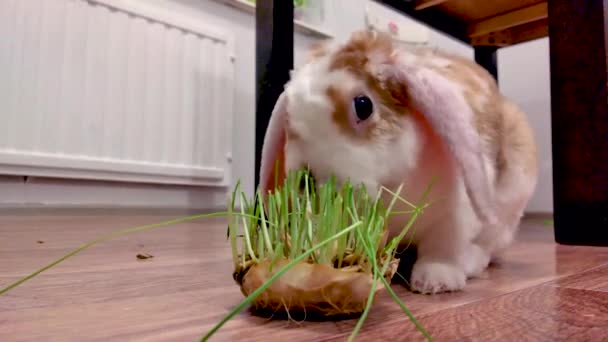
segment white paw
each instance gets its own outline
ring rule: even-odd
[[[410,285],[411,285],[412,290],[425,294],[434,294],[461,290],[466,285],[466,275],[461,269],[454,265],[437,262],[429,262],[420,260],[420,261],[415,263],[412,272]]]
[[[475,244],[472,244],[467,250],[464,256],[464,270],[467,277],[477,277],[488,267],[490,260],[489,254],[485,252],[482,248]]]

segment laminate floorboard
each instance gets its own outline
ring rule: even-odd
[[[242,300],[243,296],[232,278],[232,263],[225,221],[221,219],[203,219],[119,237],[99,244],[45,272],[0,297],[0,341],[196,341]],[[478,279],[471,280],[462,292],[429,296],[413,294],[400,284],[392,285],[398,295],[437,341],[608,341],[608,248],[565,246],[554,244],[552,228],[535,219],[525,219],[515,244]],[[0,287],[4,287],[88,241],[116,230],[163,221],[177,217],[166,214],[125,213],[113,214],[98,213],[83,215],[63,211],[59,214],[30,215],[2,213],[0,217]],[[211,341],[260,341],[285,339],[291,341],[346,341],[357,319],[325,322],[297,322],[258,316],[245,309],[219,330]],[[378,296],[358,339],[362,341],[388,339],[398,341],[424,340],[422,336],[387,294],[382,292]],[[150,254],[151,258],[141,261],[136,254]]]

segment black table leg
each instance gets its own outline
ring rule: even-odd
[[[493,75],[496,80],[498,80],[497,59],[497,47],[489,46],[474,46],[474,53],[475,61],[487,70]]]
[[[608,9],[608,2],[600,0],[548,0],[549,22],[552,124],[554,215],[555,241],[562,244],[608,246],[608,122],[607,53],[606,28]]]
[[[275,104],[289,78],[289,74],[294,65],[293,20],[293,1],[287,0],[266,0],[257,2],[256,7],[256,102],[255,139],[255,191],[259,184],[261,157],[264,138],[271,114]]]

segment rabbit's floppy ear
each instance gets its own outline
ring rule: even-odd
[[[259,184],[262,195],[266,195],[268,191],[273,191],[278,185],[282,183],[285,176],[285,153],[286,135],[287,105],[287,99],[284,91],[279,97],[273,110],[264,138],[260,167],[260,180]]]
[[[478,216],[486,223],[495,224],[497,219],[495,208],[492,198],[492,184],[490,178],[485,169],[482,144],[482,140],[479,133],[474,126],[474,113],[464,97],[459,86],[431,69],[417,66],[394,63],[382,65],[379,70],[379,75],[394,97],[423,116],[451,153],[463,177],[467,193]]]

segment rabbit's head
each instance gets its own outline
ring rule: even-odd
[[[314,51],[310,60],[294,72],[276,104],[266,135],[262,158],[260,181],[263,192],[274,187],[276,176],[281,180],[287,170],[308,168],[319,183],[333,175],[338,180],[364,184],[373,195],[381,185],[402,183],[418,163],[426,145],[439,140],[453,159],[454,168],[463,176],[467,191],[479,215],[487,220],[493,220],[493,211],[490,199],[490,179],[484,166],[482,140],[476,128],[472,106],[463,94],[464,85],[444,77],[432,68],[425,67],[419,56],[402,52],[393,43],[390,37],[372,32],[365,31],[356,33],[344,44],[327,44]],[[279,175],[274,174],[277,164]]]

